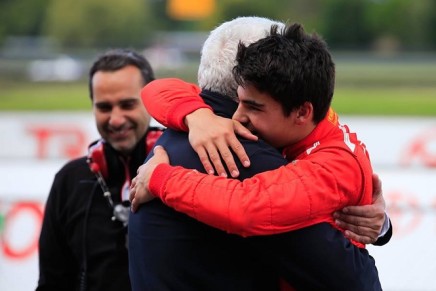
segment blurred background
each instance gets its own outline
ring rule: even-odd
[[[433,245],[436,235],[436,2],[432,0],[254,0],[61,0],[0,0],[0,131],[2,135],[0,142],[0,290],[31,290],[35,288],[37,277],[37,243],[45,201],[55,172],[69,159],[85,154],[88,144],[98,137],[94,124],[87,84],[87,73],[92,62],[98,54],[110,48],[121,47],[133,48],[145,55],[155,70],[157,77],[179,77],[195,83],[201,47],[209,32],[221,23],[239,16],[261,16],[287,22],[301,22],[307,31],[320,34],[329,44],[337,67],[337,83],[333,106],[343,121],[356,131],[368,147],[375,170],[381,176],[388,212],[394,224],[394,235],[390,243],[383,247],[367,247],[376,260],[384,290],[436,290],[436,249]]]

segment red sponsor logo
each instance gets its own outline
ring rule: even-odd
[[[420,225],[422,221],[423,217],[426,213],[426,207],[420,203],[416,196],[410,193],[406,193],[401,191],[391,191],[385,197],[388,205],[387,210],[393,224],[394,235],[398,238],[403,237],[410,234],[417,229]]]
[[[27,128],[27,130],[36,140],[36,155],[38,159],[44,159],[52,156],[67,158],[75,158],[83,154],[83,149],[87,147],[87,140],[85,132],[81,129],[74,126],[66,126],[68,125],[60,126],[36,125],[32,125]]]
[[[427,167],[436,167],[436,128],[432,128],[415,137],[417,138],[412,139],[410,143],[407,147],[404,154],[402,155],[400,163],[404,166],[410,166],[416,163],[423,165]]]
[[[43,205],[38,202],[21,201],[12,204],[6,212],[0,214],[2,222],[0,241],[0,245],[4,257],[14,260],[23,260],[34,254],[38,249],[38,242],[43,216]]]

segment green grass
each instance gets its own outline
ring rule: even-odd
[[[414,116],[436,116],[436,87],[381,87],[376,86],[372,87],[341,87],[337,88],[332,104],[335,110],[341,114],[358,115],[391,115]]]
[[[340,114],[361,115],[395,115],[418,116],[436,116],[436,59],[425,57],[416,58],[417,57],[392,60],[375,58],[369,59],[363,58],[337,62],[337,84],[332,105]]]
[[[348,85],[373,86],[398,86],[402,87],[407,86],[417,87],[424,86],[436,87],[436,61],[432,61],[426,62],[405,62],[401,63],[397,62],[392,63],[386,62],[339,62],[337,65],[337,80],[339,85],[343,84]]]
[[[337,73],[336,90],[332,105],[339,114],[360,115],[391,115],[414,116],[436,116],[436,56],[428,59],[387,61],[381,61],[376,59],[360,58],[340,59],[336,61]],[[86,81],[70,83],[47,83],[0,79],[0,111],[6,111],[13,110],[17,111],[78,110],[91,110],[91,105]],[[157,71],[157,77],[179,77],[192,82],[196,81],[196,69],[198,64],[190,64],[185,68],[180,68],[176,70],[162,71]]]
[[[53,111],[60,110],[64,111],[87,110],[91,110],[91,102],[89,96],[87,81],[73,82],[33,82],[16,79],[0,79],[0,111]],[[189,63],[186,67],[179,70],[161,70],[156,73],[156,77],[178,77],[191,82],[195,82],[198,65]]]
[[[89,110],[91,107],[91,103],[86,82],[68,83],[16,82],[7,81],[9,82],[0,82],[0,85],[2,89],[0,95],[0,110],[32,111],[45,110]]]

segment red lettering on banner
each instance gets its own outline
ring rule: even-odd
[[[423,165],[427,167],[436,167],[436,128],[432,128],[412,140],[410,144],[407,148],[405,153],[402,157],[400,163],[405,166],[410,166],[415,161],[417,161]]]
[[[2,236],[3,248],[3,252],[5,256],[14,259],[24,259],[32,254],[37,251],[38,247],[38,243],[40,230],[40,226],[42,225],[43,213],[43,209],[40,203],[30,202],[19,202],[14,204],[11,209],[7,212],[5,222],[5,230]],[[34,218],[34,222],[38,227],[34,227],[34,234],[24,247],[20,249],[12,246],[13,243],[8,235],[8,226],[10,227],[14,221],[19,219],[21,215],[25,214],[30,214]]]
[[[393,224],[394,232],[395,236],[398,237],[403,236],[409,234],[417,228],[421,221],[422,217],[422,209],[420,209],[419,204],[416,198],[411,193],[406,194],[399,192],[391,192],[386,195],[386,200],[389,201],[388,212]]]
[[[79,128],[75,127],[63,126],[61,127],[57,126],[53,126],[42,125],[38,126],[32,126],[27,129],[33,135],[34,135],[37,141],[37,158],[42,159],[49,157],[49,143],[57,138],[62,142],[60,152],[63,156],[70,159],[75,158],[83,154],[83,149],[86,148],[86,136],[84,131]]]

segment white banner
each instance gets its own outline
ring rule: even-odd
[[[388,211],[394,225],[394,234],[392,240],[384,247],[368,247],[376,262],[384,290],[390,291],[436,290],[436,249],[434,245],[436,238],[436,118],[386,118],[364,117],[342,117],[341,122],[349,125],[366,145],[370,153],[375,172],[379,174],[383,182],[384,195],[388,206]],[[38,260],[37,247],[44,206],[54,175],[67,160],[85,154],[89,143],[98,137],[93,118],[91,113],[2,113],[0,117],[0,131],[3,135],[0,144],[0,290],[26,291],[35,289],[38,276]]]

